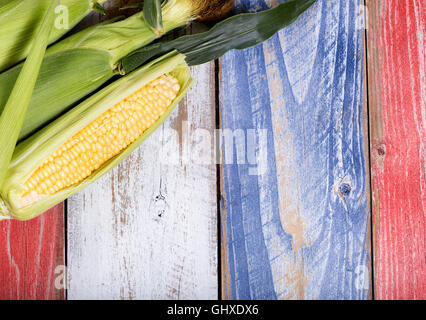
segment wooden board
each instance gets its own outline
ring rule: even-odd
[[[200,144],[193,130],[205,129],[212,137],[215,126],[215,73],[214,62],[200,67],[192,68],[191,72],[197,83],[164,125],[122,164],[111,173],[86,190],[68,200],[68,299],[216,299],[218,295],[217,266],[217,237],[216,168],[213,162],[206,165],[197,165],[190,155]],[[107,19],[119,14],[120,4],[129,2],[116,0],[106,3],[109,14]],[[99,21],[100,17],[95,14],[85,20],[89,24]],[[182,155],[176,159],[169,158],[178,153]]]
[[[405,1],[393,0],[368,1],[369,24],[368,35],[368,61],[371,143],[373,204],[374,226],[375,296],[379,299],[426,299],[426,261],[425,184],[425,143],[426,139],[425,122],[426,99],[425,67],[425,48],[424,35],[426,27],[426,6],[424,0],[409,0]]]
[[[230,147],[222,146],[224,163],[227,159],[234,162],[223,166],[221,215],[222,229],[222,298],[229,299],[366,299],[371,297],[371,280],[368,147],[367,119],[363,85],[364,31],[356,21],[362,10],[359,1],[334,0],[319,1],[294,24],[273,37],[264,44],[245,51],[233,51],[224,56],[221,65],[220,99],[221,125],[223,129],[244,130],[247,140],[239,138]],[[237,1],[237,11],[264,9],[277,1]],[[235,150],[245,145],[251,145],[245,156],[244,150],[238,166]],[[254,130],[256,139],[250,138],[249,129]],[[258,175],[253,153],[257,155]]]
[[[61,273],[65,264],[64,257],[64,214],[63,205],[59,205],[42,216],[28,222],[11,221],[0,221],[0,300],[23,300],[64,299],[65,295],[64,285],[61,281]]]
[[[213,138],[215,126],[215,93],[214,62],[190,70],[197,83],[163,126],[158,130],[126,161],[109,174],[90,187],[68,200],[68,251],[69,299],[218,299],[217,265],[217,221],[216,168],[215,164],[196,164],[194,155],[204,148],[201,137],[205,134]],[[205,150],[211,150],[212,141],[205,140],[208,146]],[[173,159],[180,152],[183,157]]]

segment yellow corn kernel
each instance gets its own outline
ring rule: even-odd
[[[177,79],[167,73],[151,82],[108,110],[67,141],[40,166],[24,184],[24,196],[35,192],[40,195],[52,195],[73,185],[81,182],[106,162],[118,154],[138,138],[164,114],[179,92],[180,87]]]

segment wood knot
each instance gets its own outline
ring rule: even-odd
[[[161,193],[155,197],[154,200],[155,211],[156,211],[158,219],[159,218],[161,218],[165,213],[168,205],[167,204],[166,198]]]
[[[339,188],[339,190],[343,195],[347,195],[351,192],[351,188],[350,184],[346,183],[342,183]]]
[[[386,153],[385,147],[383,146],[381,146],[377,148],[377,152],[379,156],[384,156]]]

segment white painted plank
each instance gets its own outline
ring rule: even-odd
[[[215,96],[214,63],[192,68],[193,77],[198,80],[185,99],[161,128],[157,131],[121,165],[87,189],[68,200],[68,274],[69,280],[68,299],[217,299],[217,214],[216,191],[216,168],[215,164],[199,165],[180,159],[176,165],[160,159],[163,145],[179,147],[183,151],[185,145],[201,147],[199,143],[186,137],[184,120],[193,129],[203,128],[212,133],[215,127]],[[170,139],[165,139],[171,131],[167,129],[176,129],[182,138],[174,145]]]

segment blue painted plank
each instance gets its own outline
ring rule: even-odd
[[[222,201],[221,205],[222,237],[222,277],[223,299],[367,299],[371,296],[369,192],[369,180],[367,162],[366,106],[363,102],[364,34],[358,20],[362,8],[359,0],[318,0],[298,21],[263,44],[245,51],[233,51],[224,56],[221,62],[220,93],[220,113],[223,132],[228,129],[235,133],[236,139],[222,138]],[[238,0],[235,11],[263,10],[276,1]],[[246,157],[236,157],[239,149]]]

